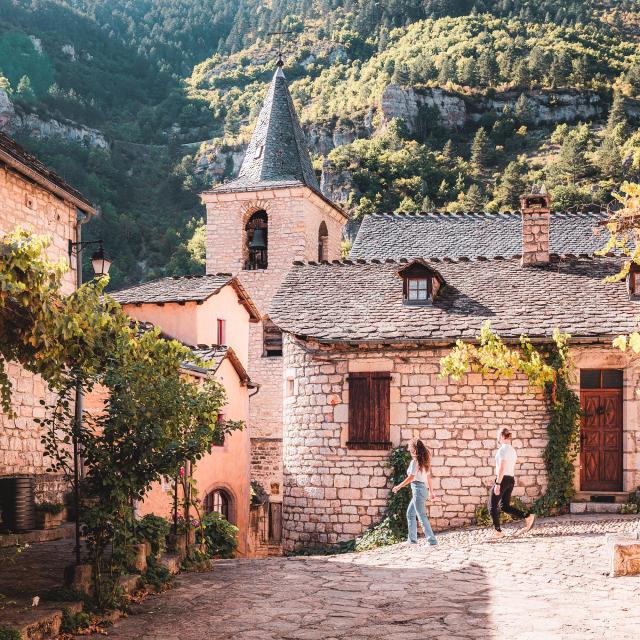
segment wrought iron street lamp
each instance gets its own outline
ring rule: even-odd
[[[74,470],[74,499],[75,521],[75,548],[74,548],[76,564],[80,564],[80,508],[79,485],[80,477],[84,475],[81,471],[82,463],[78,437],[81,432],[83,417],[83,391],[81,383],[77,383],[75,391],[74,431],[73,442]],[[96,277],[102,277],[108,275],[112,262],[105,254],[102,240],[72,242],[74,241],[68,240],[68,257],[76,256],[76,283],[78,288],[83,284],[82,272],[82,252],[85,247],[92,246],[97,246],[97,250],[91,256],[92,266]]]

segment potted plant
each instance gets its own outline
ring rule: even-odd
[[[65,508],[63,503],[45,502],[35,504],[36,527],[39,529],[51,529],[60,526],[63,521]]]

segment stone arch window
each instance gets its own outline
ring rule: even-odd
[[[224,489],[218,488],[208,493],[205,498],[204,503],[205,512],[208,513],[216,512],[223,516],[227,521],[231,522],[233,517],[232,508],[232,500],[229,494]]]
[[[328,260],[328,229],[326,224],[323,220],[319,226],[318,239],[318,261],[320,262]]]
[[[268,265],[268,219],[267,212],[263,210],[258,210],[251,215],[245,226],[245,245],[247,258],[245,264],[245,270],[260,270],[267,269]]]

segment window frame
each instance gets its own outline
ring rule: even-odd
[[[226,320],[221,318],[216,318],[216,333],[217,345],[226,345]]]

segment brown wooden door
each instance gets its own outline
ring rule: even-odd
[[[581,421],[581,453],[580,457],[581,463],[580,486],[583,491],[622,491],[622,438],[623,432],[622,409],[622,389],[581,389],[581,405],[583,413]]]

